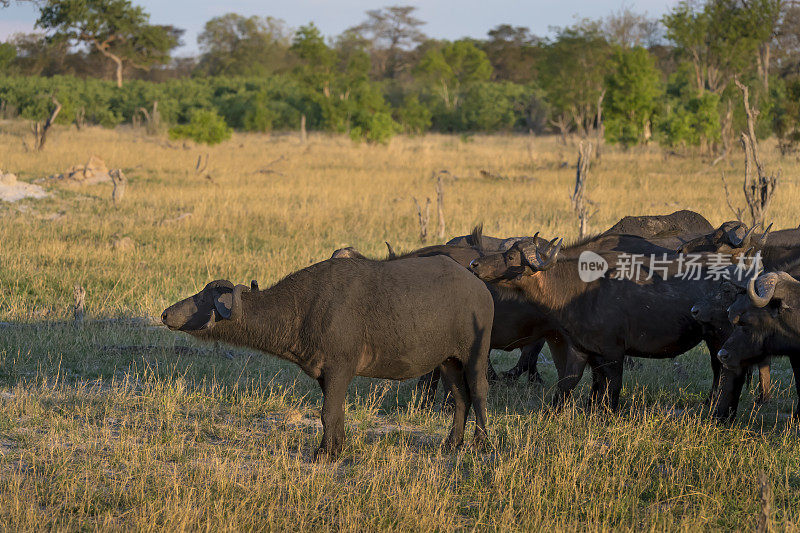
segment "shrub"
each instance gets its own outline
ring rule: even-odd
[[[211,145],[217,144],[230,138],[233,131],[227,125],[222,117],[212,110],[197,110],[192,114],[192,118],[188,124],[180,125],[174,127],[169,130],[170,139],[188,138],[200,143]]]
[[[419,102],[419,97],[415,94],[407,94],[404,99],[401,107],[397,108],[396,115],[398,120],[407,133],[420,134],[430,129],[432,121],[431,122],[432,115],[431,111]]]

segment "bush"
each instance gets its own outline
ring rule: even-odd
[[[218,115],[215,111],[209,110],[197,110],[192,114],[192,118],[188,124],[180,125],[174,127],[169,130],[169,136],[174,139],[181,138],[188,138],[200,143],[211,145],[217,144],[230,138],[233,131],[227,125],[223,118]]]
[[[401,107],[397,108],[396,115],[398,120],[407,133],[420,134],[430,129],[432,114],[429,109],[420,103],[417,94],[407,94],[404,99]]]

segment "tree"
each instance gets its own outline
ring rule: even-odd
[[[395,78],[407,68],[406,51],[425,40],[425,34],[419,29],[425,22],[412,16],[417,7],[396,5],[380,9],[367,11],[367,20],[349,30],[364,36],[371,44],[373,51],[373,58],[376,62],[380,75],[389,78]]]
[[[290,51],[300,60],[294,72],[305,90],[305,106],[316,125],[325,129],[342,132],[348,131],[353,138],[362,138],[372,142],[386,142],[399,128],[392,118],[387,104],[380,89],[368,79],[369,65],[365,51],[352,43],[342,47],[341,54],[326,44],[318,28],[312,23],[297,29]]]
[[[706,90],[719,95],[736,76],[748,71],[757,56],[763,64],[762,68],[768,70],[769,58],[769,42],[775,32],[781,10],[781,0],[710,0],[700,7],[694,2],[683,0],[661,20],[667,29],[667,38],[674,43],[679,54],[690,61],[694,69],[694,85],[700,93]]]
[[[290,45],[291,33],[282,20],[267,17],[263,18],[256,16],[246,17],[233,13],[213,18],[206,23],[203,32],[197,37],[202,53],[199,67],[202,72],[212,75],[226,75],[261,76],[279,71],[288,65],[288,49]]]
[[[627,146],[648,140],[651,130],[651,121],[655,113],[662,93],[661,76],[655,65],[655,60],[646,49],[639,47],[624,49],[620,47],[616,50],[612,59],[610,72],[606,77],[606,93],[604,102],[606,138],[612,142],[619,142]]]
[[[503,24],[497,26],[488,32],[489,40],[484,43],[482,47],[490,61],[494,71],[493,78],[497,80],[506,80],[518,83],[526,83],[535,80],[537,72],[537,65],[541,55],[541,39],[531,34],[529,29],[525,27]]]
[[[492,67],[485,53],[471,42],[463,40],[445,44],[444,46],[430,49],[425,54],[416,68],[416,72],[427,78],[435,84],[446,108],[452,109],[458,106],[462,87],[474,82],[486,81],[491,77]]]
[[[775,47],[775,53],[773,57],[780,75],[784,77],[800,75],[800,5],[794,2],[785,2],[784,6],[780,19],[780,23],[776,33],[774,45]]]
[[[7,43],[0,43],[0,73],[7,72],[11,64],[17,57],[17,52],[16,48],[13,44],[5,42]]]
[[[598,22],[583,21],[572,27],[558,29],[556,39],[545,47],[544,59],[541,70],[540,81],[547,94],[548,100],[555,115],[553,122],[560,129],[563,137],[571,125],[584,135],[599,121],[599,109],[604,95],[604,78],[612,48],[604,37]]]
[[[121,87],[123,80],[123,70],[125,63],[144,70],[155,64],[164,64],[169,58],[169,52],[179,44],[175,32],[168,31],[168,27],[149,24],[149,15],[140,7],[132,5],[129,0],[47,0],[42,7],[36,26],[52,33],[52,38],[75,44],[86,43],[114,63],[115,67],[117,87]]]
[[[605,18],[603,22],[603,32],[610,43],[616,44],[624,48],[630,48],[638,46],[649,48],[658,44],[661,39],[661,32],[658,20],[650,19],[646,15],[635,13],[628,6],[623,6],[615,13]]]

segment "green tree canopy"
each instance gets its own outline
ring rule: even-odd
[[[425,77],[434,84],[446,107],[450,109],[457,107],[459,102],[461,89],[471,83],[483,81],[487,81],[492,75],[492,67],[485,53],[469,41],[462,40],[429,49],[421,59],[416,69],[417,73]]]
[[[540,45],[541,39],[531,34],[527,27],[503,24],[491,29],[488,33],[489,38],[482,46],[493,67],[493,78],[499,80],[506,80],[521,83],[528,83],[535,80],[542,51]]]
[[[115,64],[117,86],[121,88],[123,79],[123,65],[128,64],[137,68],[146,69],[155,64],[163,64],[169,60],[169,52],[179,44],[175,31],[170,31],[170,27],[149,24],[149,16],[140,6],[133,6],[129,0],[47,0],[42,6],[36,25],[52,34],[53,38],[67,41],[74,44],[85,43],[91,46]]]
[[[751,68],[764,51],[762,46],[770,41],[776,31],[781,11],[781,0],[709,0],[701,5],[688,0],[683,0],[661,20],[667,30],[666,37],[673,42],[680,57],[690,61],[694,69],[694,86],[701,93],[706,90],[719,95],[736,75],[740,75]]]
[[[244,16],[233,13],[229,13],[212,19],[206,22],[203,32],[198,36],[198,43],[202,52],[199,68],[203,73],[211,75],[227,75],[261,76],[285,69],[288,65],[288,49],[291,43],[291,34],[283,21],[272,17]]]
[[[596,111],[604,89],[604,79],[612,49],[602,34],[599,23],[584,21],[575,26],[559,29],[555,40],[546,46],[540,81],[547,94],[548,100],[563,132],[570,122],[580,131],[586,131],[594,121]]]
[[[606,93],[604,102],[606,137],[612,142],[619,142],[627,146],[648,140],[651,130],[651,121],[659,104],[659,99],[663,94],[661,75],[655,64],[655,59],[646,49],[639,47],[624,49],[619,47],[612,57],[610,71],[606,78]]]

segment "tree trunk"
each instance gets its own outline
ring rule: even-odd
[[[118,88],[121,88],[123,83],[123,68],[122,61],[117,57],[113,57],[116,64],[116,84]]]
[[[108,49],[108,41],[104,43],[101,43],[94,41],[96,49],[115,63],[115,72],[116,84],[118,88],[121,88],[123,83],[123,60],[118,56],[109,52]]]

